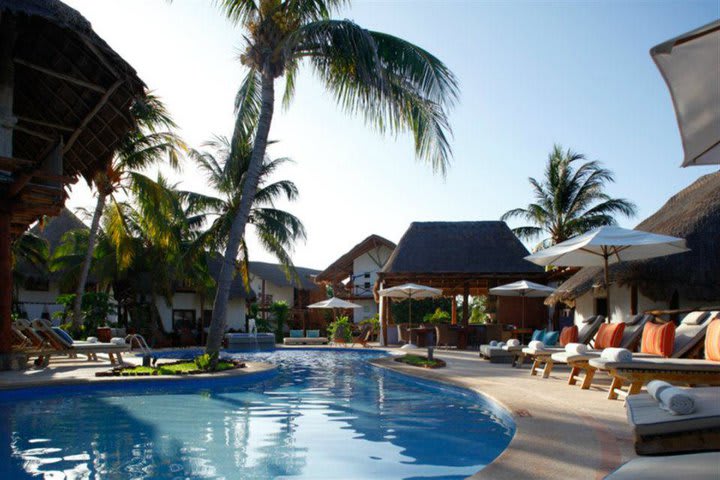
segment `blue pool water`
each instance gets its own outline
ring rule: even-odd
[[[252,382],[235,379],[215,381],[191,380],[180,385],[157,382],[104,386],[65,387],[1,394],[0,399],[0,479],[42,478],[171,479],[197,478],[238,479],[458,479],[473,474],[505,450],[515,430],[509,414],[472,392],[414,379],[371,366],[365,361],[385,353],[364,351],[282,350],[273,352],[236,355],[244,360],[277,363],[277,373]]]

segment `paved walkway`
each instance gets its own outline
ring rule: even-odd
[[[406,373],[473,389],[492,398],[512,413],[517,426],[516,433],[506,451],[487,467],[470,478],[499,480],[536,479],[601,479],[625,462],[635,457],[630,429],[626,420],[624,401],[606,400],[609,379],[597,374],[597,387],[586,390],[566,384],[568,369],[556,367],[548,380],[529,376],[529,365],[516,369],[507,364],[493,364],[478,358],[478,352],[435,350],[435,356],[446,361],[446,369],[423,369],[396,362],[390,358],[375,360],[374,364]],[[426,350],[418,350],[418,354],[424,354]]]

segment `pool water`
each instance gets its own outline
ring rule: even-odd
[[[367,360],[386,354],[382,352],[314,350],[309,349],[235,355],[245,360],[270,362],[278,365],[277,373],[253,382],[237,379],[210,382],[192,380],[171,385],[158,382],[103,386],[63,387],[2,394],[0,401],[0,479],[42,478],[173,479],[195,478],[240,479],[459,479],[475,473],[505,450],[515,430],[508,413],[476,394],[372,367]]]

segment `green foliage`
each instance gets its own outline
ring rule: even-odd
[[[198,356],[194,358],[194,364],[197,368],[197,369],[206,371],[209,370],[212,364],[212,356],[206,353]]]
[[[335,321],[331,322],[328,327],[328,331],[331,341],[342,340],[349,343],[352,339],[352,325],[350,321],[348,316],[343,315],[338,317]]]
[[[256,318],[256,329],[258,333],[269,333],[273,331],[273,327],[271,322],[267,319],[261,317],[257,317],[259,318]]]
[[[377,334],[379,331],[380,327],[380,323],[379,314],[375,314],[373,317],[365,319],[359,322],[359,325],[362,326],[366,325],[370,325],[372,330],[372,334]]]
[[[284,326],[289,315],[290,307],[286,301],[276,301],[271,304],[269,308],[273,316],[275,323],[275,334],[277,343],[282,343],[284,335]]]
[[[453,299],[445,297],[439,297],[437,298],[431,298],[416,300],[412,300],[412,318],[413,324],[419,324],[424,317],[429,314],[433,314],[438,308],[445,311],[450,311],[452,307],[452,303]],[[395,323],[408,323],[408,300],[398,301],[393,300],[391,306],[392,316]]]
[[[435,359],[429,360],[425,357],[417,355],[407,354],[405,356],[397,358],[398,362],[406,363],[406,364],[414,366],[434,368],[445,366],[445,363],[441,360]]]
[[[529,179],[536,202],[530,204],[525,208],[516,208],[505,213],[501,218],[504,222],[517,217],[530,223],[530,225],[514,228],[514,233],[523,240],[530,240],[546,236],[534,249],[546,248],[598,227],[617,224],[614,215],[635,216],[636,206],[628,200],[613,198],[604,192],[606,184],[614,182],[614,177],[612,171],[602,168],[599,161],[588,161],[576,167],[579,162],[584,161],[586,157],[569,149],[564,151],[560,145],[555,145],[548,158],[543,180]]]
[[[107,316],[116,313],[115,309],[110,300],[109,294],[105,292],[87,292],[83,295],[81,304],[83,319],[83,323],[81,328],[69,327],[69,333],[76,338],[80,338],[83,336],[95,336],[97,333],[97,328],[106,325]],[[66,320],[72,315],[72,309],[76,295],[74,294],[64,294],[56,297],[56,302],[64,307],[61,312],[54,312],[53,317],[61,319],[61,323],[65,324]]]
[[[488,302],[488,297],[484,295],[477,297],[473,297],[470,306],[471,312],[469,320],[469,323],[474,324],[482,324],[486,323],[489,319]]]
[[[436,324],[445,323],[450,323],[451,319],[451,314],[446,311],[436,308],[435,312],[426,314],[423,318],[423,321],[427,323],[432,323]]]

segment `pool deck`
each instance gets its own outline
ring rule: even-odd
[[[372,360],[375,365],[415,376],[468,388],[484,394],[511,412],[517,427],[516,432],[508,448],[492,463],[470,478],[474,480],[483,479],[601,479],[627,461],[635,457],[630,429],[627,423],[623,401],[606,400],[609,379],[597,374],[594,388],[587,390],[565,384],[568,370],[557,366],[548,380],[530,376],[528,364],[521,368],[513,368],[508,364],[493,364],[479,358],[476,351],[435,350],[435,356],[444,360],[448,366],[440,369],[423,369],[396,362],[391,358]],[[171,377],[154,376],[142,377],[95,377],[96,372],[109,370],[112,366],[106,358],[99,354],[99,361],[93,362],[82,359],[53,358],[49,368],[16,372],[0,372],[0,389],[18,388],[48,385],[154,380],[181,381],[185,378],[197,378],[201,376]],[[276,367],[267,363],[247,362],[247,368],[221,374],[242,376],[269,371]],[[125,355],[125,363],[138,364],[141,359],[132,355]],[[290,349],[301,348],[338,348],[332,345],[313,347],[277,347]],[[395,348],[383,348],[398,355],[401,351]],[[424,348],[411,353],[425,354]]]
[[[568,368],[556,367],[548,379],[529,375],[529,365],[514,369],[508,364],[493,364],[479,358],[477,351],[451,351],[435,350],[435,357],[445,360],[447,367],[438,369],[423,369],[396,362],[391,358],[373,360],[375,365],[412,375],[468,388],[486,395],[511,412],[518,428],[508,448],[493,462],[470,478],[474,480],[485,479],[502,480],[531,479],[601,479],[635,456],[630,429],[628,425],[623,401],[606,399],[609,378],[599,374],[591,390],[581,390],[579,386],[566,385]],[[411,353],[426,354],[424,349]]]

